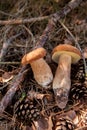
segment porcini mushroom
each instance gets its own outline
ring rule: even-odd
[[[66,105],[68,100],[68,94],[70,89],[71,83],[70,77],[71,67],[71,63],[73,63],[73,64],[78,62],[80,60],[81,56],[81,54],[79,50],[75,47],[71,45],[66,44],[62,44],[58,46],[53,49],[52,56],[52,60],[57,63],[58,63],[58,65],[55,76],[53,82],[53,88],[56,100],[56,101],[58,105],[61,109],[65,108]]]
[[[53,75],[49,66],[43,58],[46,54],[46,50],[45,49],[41,47],[42,48],[38,48],[25,55],[24,56],[22,59],[22,63],[23,65],[28,64],[30,64],[33,71],[34,77],[37,82],[37,83],[46,88],[47,88],[52,81],[53,79]]]

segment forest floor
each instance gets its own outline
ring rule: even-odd
[[[6,24],[0,25],[0,61],[0,100],[1,102],[6,93],[13,85],[13,83],[15,79],[18,75],[22,67],[21,62],[22,57],[27,53],[31,51],[35,46],[47,25],[49,18],[44,16],[49,16],[54,13],[55,13],[63,8],[69,1],[69,0],[64,1],[50,0],[17,0],[19,1],[11,0],[5,0],[7,1],[2,0],[0,6],[0,20],[5,20],[9,22],[9,20],[16,19],[22,19],[22,20],[26,19],[27,21],[31,18],[37,18],[37,20],[35,21],[23,23],[15,24],[12,23],[8,25]],[[38,121],[30,121],[34,123],[27,124],[27,123],[17,119],[16,118],[14,114],[14,107],[16,103],[16,102],[21,101],[21,97],[23,101],[24,101],[28,92],[31,92],[36,106],[37,107],[38,107],[40,103],[42,107],[41,109],[42,117],[42,121],[45,126],[46,124],[43,120],[48,121],[52,126],[52,128],[40,128],[40,130],[51,130],[53,127],[53,130],[58,130],[55,122],[57,122],[56,120],[60,121],[60,117],[62,120],[65,115],[66,118],[67,116],[72,118],[71,119],[75,127],[72,129],[79,130],[87,130],[87,86],[84,87],[86,87],[85,92],[82,93],[83,89],[81,89],[81,92],[76,93],[76,89],[75,92],[71,94],[79,97],[79,99],[77,100],[73,99],[73,95],[71,98],[69,95],[69,101],[67,106],[62,110],[59,109],[55,104],[53,99],[54,95],[54,93],[52,89],[52,83],[50,89],[45,89],[38,85],[34,78],[30,65],[28,65],[27,70],[23,76],[18,88],[11,101],[6,108],[4,112],[0,116],[0,130],[33,130],[35,129],[33,125],[33,124],[37,126],[36,123]],[[65,43],[70,44],[74,46],[76,46],[76,39],[78,42],[78,44],[81,48],[82,52],[86,52],[87,50],[87,2],[84,2],[77,8],[72,11],[65,17],[57,23],[54,29],[51,33],[49,37],[44,46],[44,47],[47,51],[47,55],[45,57],[46,62],[48,63],[52,70],[54,77],[57,66],[57,64],[52,61],[52,52],[53,48],[60,44],[64,44]],[[79,66],[81,60],[82,70],[80,76],[84,76],[84,64],[82,60],[81,59],[78,64],[74,65],[71,66],[71,83],[73,87],[74,80],[76,84],[84,84],[81,78],[78,79],[78,75],[80,72],[81,67]],[[41,100],[43,99],[37,99],[38,95],[34,98],[33,92],[41,94],[45,96],[42,103]],[[68,126],[64,124],[64,127],[67,127],[66,130],[68,130]],[[84,53],[86,58],[87,58],[87,53]],[[60,123],[60,126],[63,127],[63,124]],[[77,75],[77,80],[75,76],[75,75]],[[85,100],[84,98],[84,94],[86,98]],[[65,120],[65,122],[67,122],[67,118]],[[43,19],[41,20],[42,15]],[[45,97],[46,95],[47,95],[49,96]],[[51,95],[51,100],[50,98]]]

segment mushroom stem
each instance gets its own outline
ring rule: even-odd
[[[39,82],[38,83],[44,87],[49,85],[49,82],[50,84],[53,78],[53,76],[51,70],[49,66],[43,58],[41,58],[39,59],[34,61],[30,63],[31,67],[33,71],[35,80]]]
[[[34,74],[34,77],[38,84],[40,84],[42,87],[46,88],[51,87],[48,85],[52,82],[53,78],[53,74],[52,74],[50,66],[49,66],[43,58],[46,54],[46,50],[45,49],[41,47],[42,48],[38,48],[30,52],[25,55],[24,56],[22,59],[22,63],[23,65],[28,64],[30,64]]]
[[[60,108],[64,108],[66,106],[68,99],[68,95],[70,88],[71,84],[70,77],[71,63],[71,56],[70,56],[67,54],[61,54],[59,58],[58,66],[56,72],[53,82],[53,89],[56,96],[57,101],[56,99],[58,105]]]

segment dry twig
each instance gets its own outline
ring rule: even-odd
[[[8,65],[10,64],[13,65],[19,65],[21,63],[19,62],[15,62],[17,61],[13,62],[0,62],[0,66],[1,65],[9,64]]]
[[[0,25],[8,25],[21,24],[30,23],[38,21],[38,22],[49,18],[49,16],[41,16],[43,17],[39,17],[27,19],[18,19],[4,20],[0,20]]]

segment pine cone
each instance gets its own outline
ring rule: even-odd
[[[72,83],[77,81],[81,83],[84,83],[85,79],[85,73],[84,68],[83,59],[81,59],[76,65],[72,65],[71,70],[71,75]],[[87,58],[86,61],[87,63]]]
[[[69,118],[59,118],[55,125],[55,126],[53,130],[74,130],[75,125],[73,123]]]
[[[74,83],[71,88],[70,90],[69,99],[72,100],[77,101],[81,99],[86,100],[87,98],[87,89],[85,85],[80,83]]]
[[[34,101],[30,100],[26,97],[27,98],[22,99],[24,100],[19,100],[18,103],[17,101],[14,107],[14,116],[19,120],[24,123],[28,124],[32,124],[30,123],[33,122],[35,119],[35,121],[39,119],[40,117],[40,113],[41,109],[40,105],[39,108],[35,103]]]

